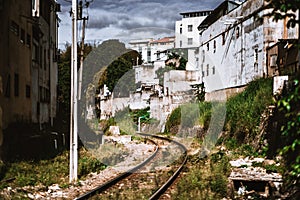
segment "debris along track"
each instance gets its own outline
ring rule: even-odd
[[[143,136],[157,145],[156,151],[146,160],[142,163],[128,171],[122,174],[89,192],[75,199],[140,199],[158,199],[163,194],[176,178],[178,176],[187,160],[187,150],[185,146],[178,142],[171,139],[159,136],[141,133],[138,133]],[[149,137],[153,138],[150,140]]]

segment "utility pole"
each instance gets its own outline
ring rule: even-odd
[[[78,126],[77,122],[78,118],[77,111],[78,107],[77,96],[78,89],[77,84],[77,0],[72,0],[72,39],[71,60],[71,105],[70,126],[70,155],[69,182],[72,183],[77,181],[77,177],[78,157]]]
[[[79,84],[78,99],[81,100],[81,96],[82,84],[82,77],[83,69],[84,53],[84,44],[85,34],[86,20],[88,20],[88,17],[85,17],[81,19],[83,20],[82,31],[81,46],[80,61],[79,78]]]

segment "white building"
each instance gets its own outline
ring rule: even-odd
[[[297,38],[298,34],[297,32],[298,28],[287,29],[286,21],[282,21],[274,22],[272,18],[265,16],[268,10],[261,9],[265,2],[264,0],[248,0],[243,3],[239,3],[232,1],[225,1],[216,8],[199,26],[201,44],[199,50],[199,64],[201,67],[203,79],[206,88],[206,92],[209,92],[208,99],[214,98],[213,93],[218,95],[218,91],[226,89],[228,92],[232,89],[234,90],[245,85],[257,77],[263,77],[267,75],[266,62],[266,51],[268,47],[275,43],[280,39],[290,39]]]
[[[178,21],[176,21],[175,26],[175,48],[183,48],[188,49],[187,51],[188,53],[185,58],[189,61],[188,62],[186,68],[188,70],[200,70],[198,64],[197,56],[198,52],[198,48],[200,43],[199,37],[199,33],[197,29],[198,25],[213,11],[204,11],[190,12],[180,13],[181,16],[182,14],[182,19]]]
[[[129,42],[130,46],[131,49],[135,50],[141,54],[143,59],[144,63],[150,63],[159,60],[165,60],[167,59],[167,55],[166,50],[174,48],[175,38],[176,37],[165,37],[157,40],[151,39],[147,39],[133,40]]]

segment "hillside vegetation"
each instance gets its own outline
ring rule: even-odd
[[[278,158],[281,155],[280,165],[268,165],[262,166],[267,170],[282,173],[284,182],[281,192],[281,195],[290,199],[297,199],[300,195],[299,181],[300,167],[300,94],[300,85],[297,79],[291,81],[287,88],[279,96],[274,97],[272,93],[272,79],[266,79],[262,78],[250,82],[244,91],[228,99],[226,103],[226,118],[222,134],[210,156],[204,158],[199,155],[191,156],[188,162],[190,166],[187,170],[186,175],[177,183],[177,188],[173,194],[174,199],[188,199],[192,198],[211,199],[226,197],[229,195],[227,178],[229,174],[230,168],[228,161],[240,157],[262,157],[272,159]],[[200,114],[194,125],[200,125],[204,130],[208,129],[210,119],[212,111],[211,103],[199,103]],[[166,124],[167,131],[171,132],[181,125],[181,111],[184,106],[180,106],[171,113]],[[200,147],[205,136],[204,135],[197,140]]]

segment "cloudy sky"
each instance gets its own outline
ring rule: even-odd
[[[86,41],[92,43],[96,42],[97,43],[109,39],[119,39],[124,42],[127,42],[131,39],[153,38],[157,39],[166,36],[170,36],[174,35],[175,21],[181,19],[181,15],[178,13],[185,12],[213,9],[224,0],[92,0],[87,1],[92,1],[88,9],[84,9],[84,13],[83,16],[89,16],[86,32]],[[71,42],[71,18],[69,12],[71,8],[71,0],[57,0],[61,5],[62,12],[59,13],[59,17],[61,21],[59,27],[59,43],[61,48],[66,42]],[[79,30],[81,27],[81,21],[78,24]],[[84,3],[87,0],[83,0]]]

